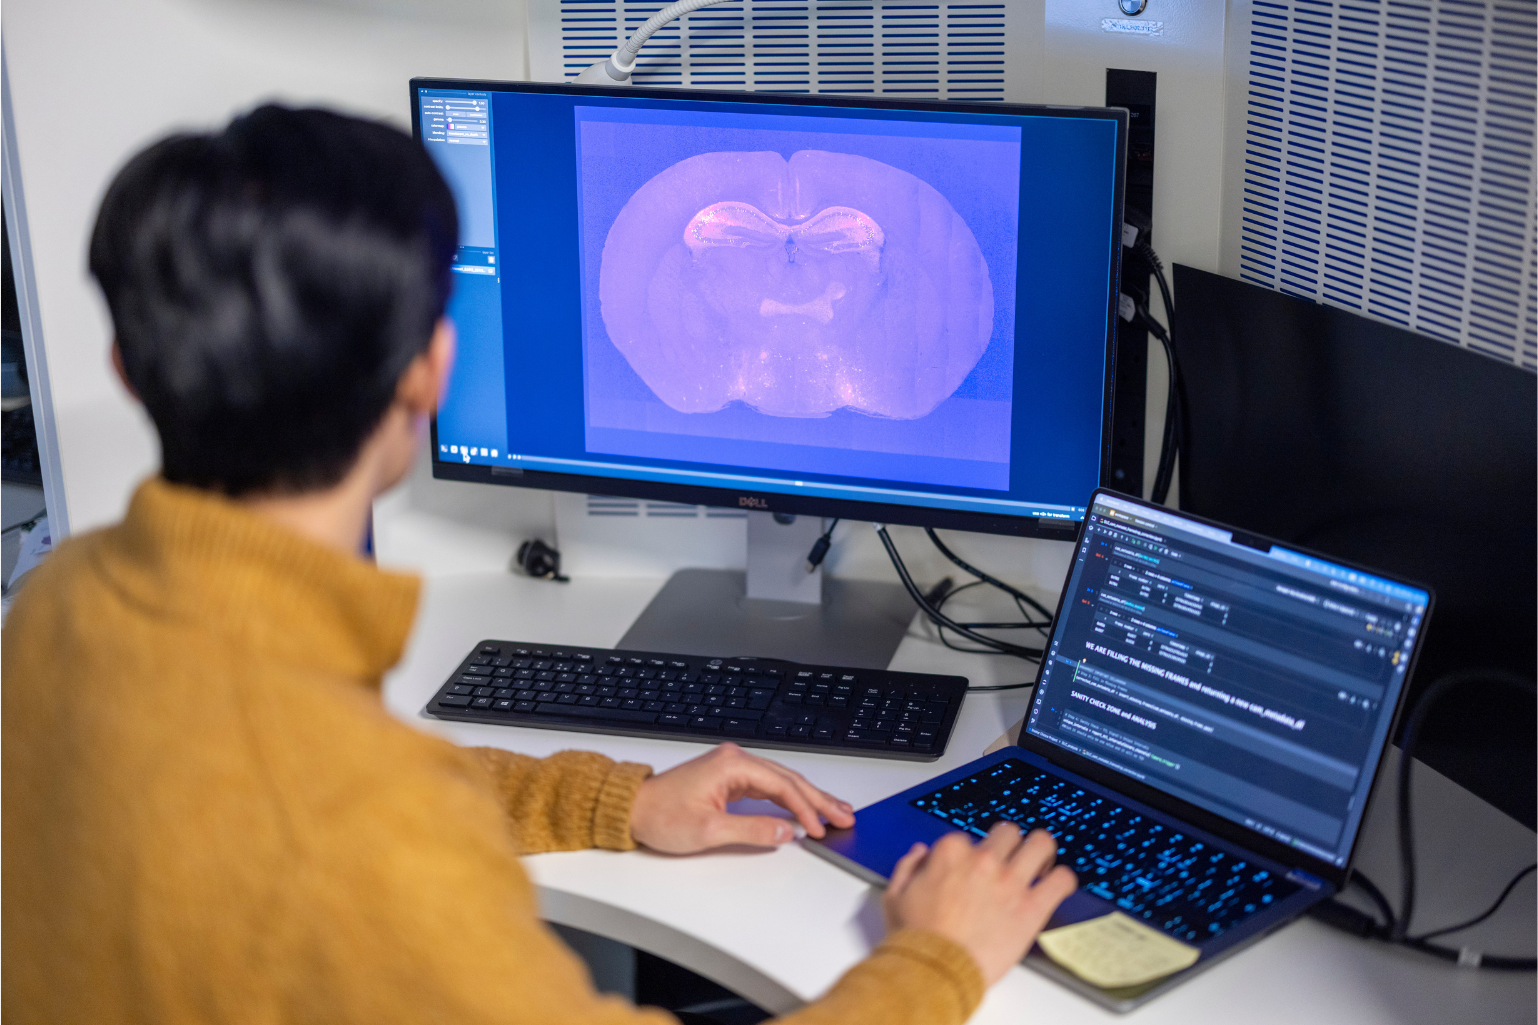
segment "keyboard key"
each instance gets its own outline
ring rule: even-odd
[[[654,723],[657,717],[655,713],[617,709],[572,709],[564,706],[541,703],[537,708],[541,713],[620,721],[647,724]]]
[[[869,672],[741,659],[618,653],[597,649],[554,649],[505,643],[495,644],[496,653],[475,651],[456,668],[429,710],[475,713],[488,722],[516,723],[516,715],[552,716],[575,724],[585,720],[601,732],[644,734],[649,727],[673,736],[697,734],[702,741],[727,735],[747,743],[791,741],[875,756],[931,757],[945,745],[944,715],[955,716],[949,700],[961,698],[963,681],[897,673]],[[1212,895],[1227,892],[1226,876],[1212,881]],[[1228,863],[1206,866],[1232,874]],[[937,713],[940,721],[924,721]]]

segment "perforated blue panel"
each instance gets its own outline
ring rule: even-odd
[[[1531,368],[1538,366],[1538,295],[1534,278],[1535,4],[1531,1],[1395,0],[1383,3],[1310,0],[1255,0],[1249,5],[1239,269],[1244,279],[1361,312]]]

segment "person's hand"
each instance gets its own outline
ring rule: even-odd
[[[631,831],[636,842],[662,853],[685,854],[729,844],[777,846],[794,838],[792,823],[772,816],[733,815],[726,810],[727,803],[744,798],[767,799],[790,811],[811,837],[824,836],[823,818],[841,828],[853,825],[852,807],[811,785],[803,776],[774,762],[748,753],[729,741],[700,756],[646,780],[640,785],[631,812]]]
[[[1015,825],[1000,821],[975,845],[960,831],[945,835],[930,848],[918,843],[896,864],[882,902],[889,928],[915,927],[935,932],[958,943],[972,954],[990,987],[1024,956],[1058,905],[1078,887],[1074,873],[1065,866],[1053,867],[1057,843],[1047,832],[1038,829],[1024,839]]]

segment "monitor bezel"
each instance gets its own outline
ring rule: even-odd
[[[1368,820],[1381,791],[1383,765],[1406,712],[1409,692],[1435,606],[1435,593],[1430,586],[1307,548],[1268,537],[1238,531],[1230,525],[1181,510],[1160,506],[1109,488],[1097,488],[1086,505],[1090,511],[1102,495],[1243,536],[1247,543],[1265,543],[1427,593],[1427,601],[1384,743],[1372,768],[1374,780],[1344,864],[1339,867],[1306,851],[1282,843],[1202,807],[1173,796],[1029,732],[1027,726],[1039,692],[1033,685],[1016,740],[1016,745],[1104,786],[1116,789],[1164,813],[1175,816],[1228,841],[1283,864],[1299,868],[1331,884],[1337,890],[1344,887],[1355,862]],[[1053,615],[1053,627],[1044,647],[1049,653],[1060,626],[1081,544],[1086,543],[1081,531]]]
[[[432,473],[438,479],[747,510],[827,517],[1070,541],[1076,539],[1083,521],[1064,517],[993,514],[943,508],[658,481],[489,466],[440,459],[436,412],[430,423]],[[891,99],[822,94],[805,95],[641,87],[576,86],[571,84],[416,77],[409,81],[409,100],[413,137],[422,143],[419,90],[425,89],[662,99],[803,106],[1057,117],[1091,118],[1116,122],[1116,169],[1111,232],[1107,242],[1113,254],[1107,302],[1099,487],[1110,487],[1114,400],[1118,353],[1117,323],[1122,261],[1122,226],[1129,113],[1123,108]]]

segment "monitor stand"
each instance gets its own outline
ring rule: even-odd
[[[821,532],[820,519],[749,512],[747,571],[686,569],[675,572],[618,643],[617,648],[700,655],[772,657],[806,663],[876,669],[887,668],[917,609],[901,584],[825,578],[820,567],[808,574],[805,558]]]

